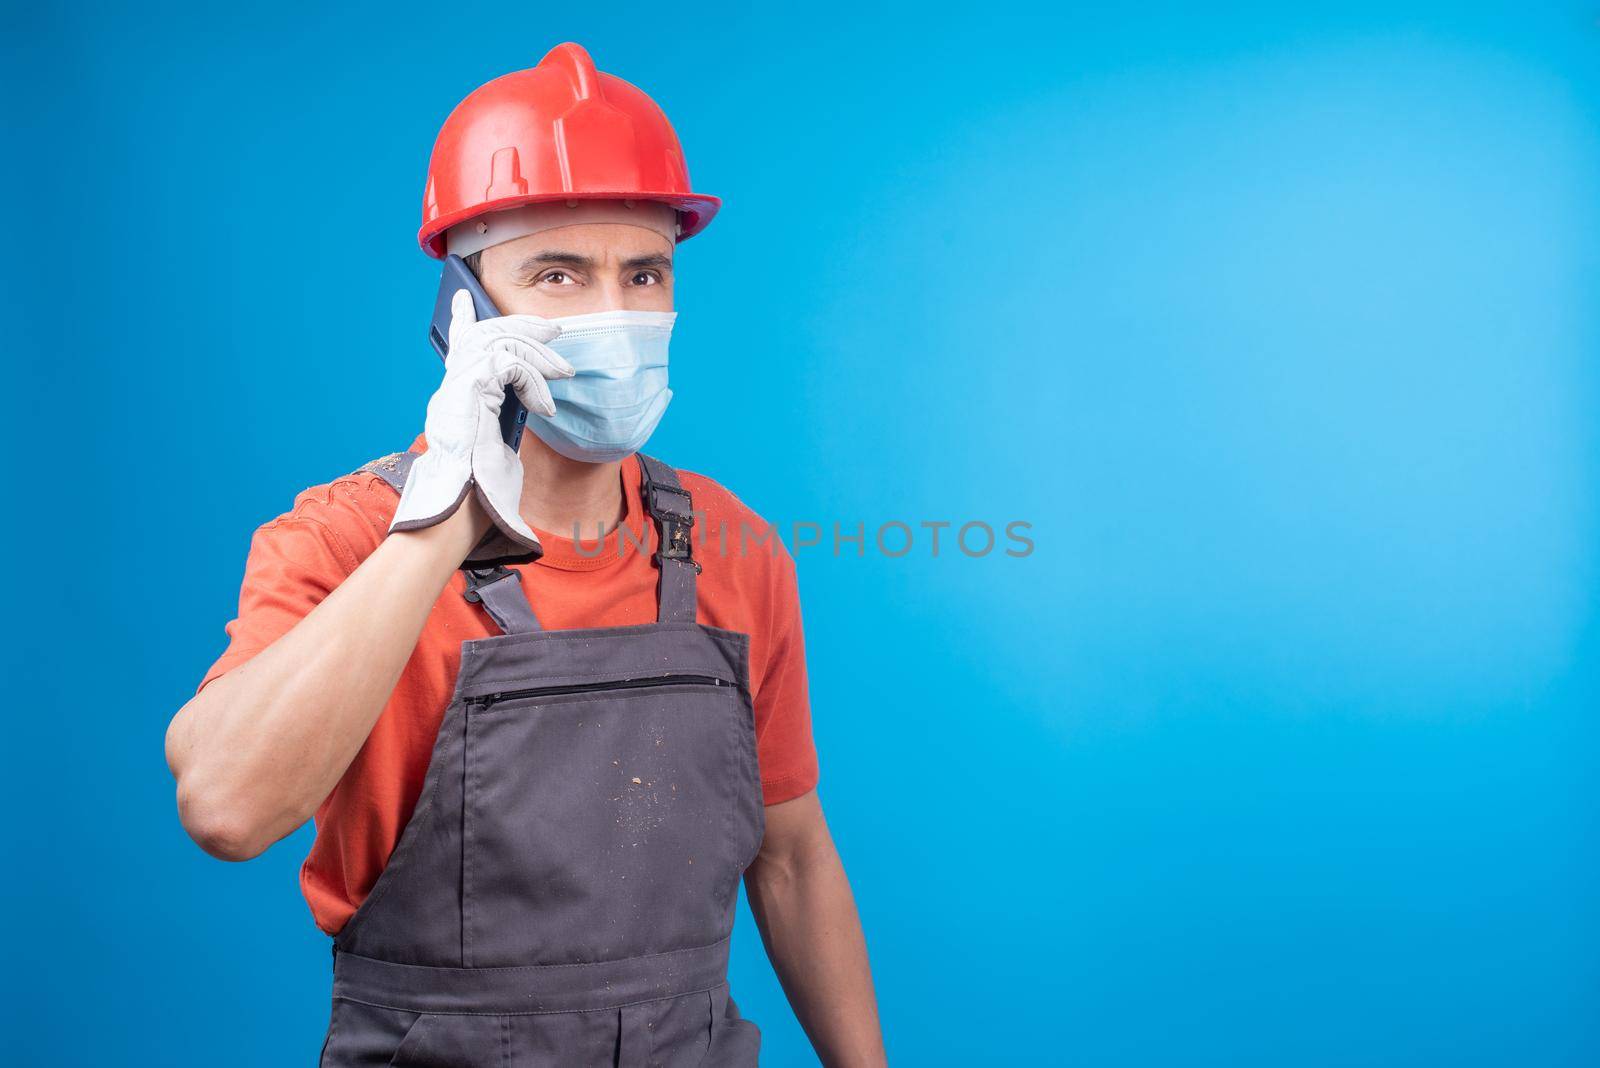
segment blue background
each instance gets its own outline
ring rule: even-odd
[[[410,441],[440,368],[423,341],[437,270],[413,245],[427,155],[439,122],[468,90],[570,38],[663,103],[686,144],[696,185],[727,198],[723,215],[681,253],[673,405],[651,451],[717,478],[775,521],[1033,523],[1029,558],[798,552],[824,800],[868,933],[891,1059],[899,1064],[1563,1066],[1600,1063],[1596,746],[1600,683],[1596,281],[1600,281],[1600,29],[1593,4],[1082,9],[641,7],[392,3],[352,9],[7,5],[0,34],[7,104],[6,451],[10,466],[8,679],[6,1059],[12,1064],[310,1064],[326,1026],[328,951],[296,890],[306,831],[245,866],[209,860],[180,831],[161,750],[165,725],[222,647],[251,533],[299,491]],[[733,989],[766,1034],[766,1064],[815,1063],[742,913]]]

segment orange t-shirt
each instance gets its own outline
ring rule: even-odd
[[[374,885],[417,803],[440,722],[454,690],[462,641],[500,633],[481,606],[464,600],[464,576],[457,571],[425,623],[419,641],[363,748],[315,815],[316,838],[300,874],[303,892],[320,929],[337,934]],[[696,512],[694,554],[704,568],[697,582],[698,622],[750,634],[750,673],[764,802],[771,805],[803,795],[818,783],[819,768],[811,731],[801,619],[793,560],[774,534],[762,543],[756,533],[741,540],[741,523],[752,532],[766,531],[766,524],[732,494],[703,475],[679,472]],[[258,528],[252,539],[236,619],[226,625],[231,644],[206,674],[200,687],[244,662],[284,634],[347,577],[383,540],[398,502],[398,495],[376,475],[360,472],[302,491],[291,510]],[[545,553],[536,563],[514,566],[544,629],[634,626],[656,620],[657,569],[648,555],[637,550],[641,530],[649,530],[648,551],[655,549],[655,532],[640,499],[638,462],[631,455],[621,463],[629,537],[613,530],[602,546],[538,531]],[[421,452],[426,444],[420,436],[411,448]]]

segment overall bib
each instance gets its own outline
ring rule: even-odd
[[[755,1066],[761,1035],[730,998],[726,972],[738,883],[759,849],[765,828],[748,673],[748,635],[696,624],[696,564],[691,557],[691,501],[672,469],[640,454],[642,497],[658,534],[658,622],[641,626],[542,631],[516,573],[503,567],[467,571],[467,599],[480,603],[504,634],[464,642],[455,693],[443,717],[415,811],[375,886],[334,941],[333,1004],[321,1065],[480,1068],[484,1066]],[[399,490],[415,456],[406,452],[366,465]]]

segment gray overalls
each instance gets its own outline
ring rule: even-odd
[[[748,635],[697,624],[690,498],[672,469],[640,454],[643,500],[658,532],[658,622],[640,626],[542,631],[515,572],[501,566],[467,571],[469,600],[480,603],[504,634],[464,642],[455,694],[442,719],[418,804],[380,878],[334,942],[333,1006],[322,1066],[755,1066],[761,1035],[730,998],[726,970],[739,880],[759,849],[765,829],[748,674]],[[366,465],[399,490],[415,456],[407,452]]]

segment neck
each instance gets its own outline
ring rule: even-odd
[[[557,453],[531,432],[524,432],[518,454],[524,471],[520,515],[532,526],[563,538],[571,538],[580,530],[584,541],[609,533],[622,521],[626,506],[620,479],[621,461],[590,463],[570,459]]]

